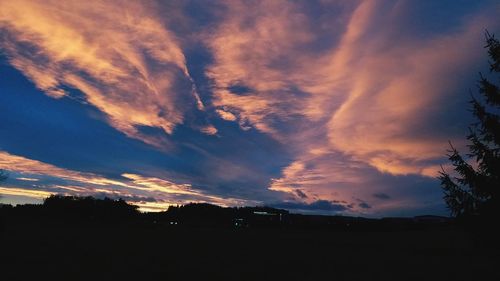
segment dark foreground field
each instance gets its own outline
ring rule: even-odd
[[[0,275],[2,280],[121,280],[129,279],[146,280],[500,280],[499,254],[470,235],[455,229],[365,232],[333,231],[327,230],[188,228],[163,226],[119,225],[45,225],[30,223],[5,228],[1,233],[1,252]]]

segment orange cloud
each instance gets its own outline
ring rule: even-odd
[[[344,158],[336,152],[331,151],[319,154],[315,153],[299,155],[297,160],[293,162],[284,169],[280,178],[276,178],[272,180],[268,190],[278,191],[286,193],[291,199],[308,203],[312,203],[318,200],[330,200],[341,201],[346,203],[354,201],[358,198],[366,198],[373,190],[363,188],[369,186],[371,178],[366,174],[366,167],[363,163]],[[352,212],[362,212],[366,211],[353,205],[350,210]]]
[[[206,193],[186,183],[176,183],[172,181],[155,177],[150,177],[129,173],[122,174],[123,179],[110,179],[94,174],[64,169],[53,165],[0,151],[0,168],[21,175],[12,178],[25,182],[25,188],[14,186],[8,182],[9,186],[0,189],[0,194],[13,195],[19,195],[34,198],[44,198],[50,195],[59,193],[85,196],[102,194],[113,197],[123,197],[127,202],[127,198],[134,198],[130,203],[139,205],[142,210],[151,211],[174,204],[184,204],[190,202],[200,202],[213,203],[225,206],[245,205],[250,203],[257,204],[259,203],[235,198],[226,198]],[[157,202],[148,202],[135,200],[143,197],[154,198]],[[57,179],[56,183],[52,183],[51,179]],[[28,189],[26,184],[30,183]]]
[[[303,135],[312,133],[324,139],[315,142],[325,146],[325,150],[332,149],[355,156],[357,160],[362,161],[391,174],[428,174],[426,161],[441,158],[447,143],[447,135],[413,133],[426,127],[431,118],[439,112],[439,108],[434,105],[445,100],[453,95],[455,75],[476,60],[481,52],[471,52],[480,48],[481,26],[488,26],[492,19],[471,19],[456,32],[438,39],[417,40],[406,38],[394,43],[397,39],[391,29],[395,20],[406,11],[399,5],[394,5],[390,13],[382,17],[381,9],[387,6],[373,1],[363,1],[345,22],[345,32],[340,35],[339,43],[321,54],[314,53],[306,47],[328,35],[313,33],[310,21],[295,3],[277,1],[248,6],[244,2],[232,1],[227,4],[230,11],[216,33],[208,39],[215,56],[215,62],[207,71],[207,75],[216,81],[214,105],[237,112],[240,119],[244,119],[261,131],[268,133],[292,146],[300,146],[304,153],[309,153],[310,144],[305,144]],[[301,129],[291,134],[274,125],[276,120],[285,122],[300,115],[300,120],[293,119],[294,125]],[[248,88],[248,93],[241,95],[232,91],[231,87],[240,85]],[[227,120],[237,120],[235,115],[228,116],[227,111],[220,109],[217,113]],[[300,123],[313,124],[316,133],[303,129]],[[297,89],[305,93],[298,95],[289,89]]]
[[[213,104],[221,108],[217,111],[224,120],[236,120],[235,111],[240,119],[240,124],[250,123],[261,131],[271,133],[277,137],[275,129],[263,119],[270,115],[287,119],[288,115],[301,110],[293,107],[293,99],[286,90],[294,84],[293,69],[305,61],[301,49],[296,47],[312,42],[314,35],[303,27],[308,25],[306,16],[296,9],[292,2],[286,1],[254,2],[251,8],[244,1],[227,1],[228,11],[218,30],[212,35],[205,38],[212,51],[216,62],[207,69],[207,76],[215,81],[214,98]],[[235,94],[228,89],[233,86],[241,86],[250,88],[252,92],[241,95]],[[285,69],[280,64],[290,64]],[[289,56],[294,56],[292,61]]]
[[[355,191],[340,187],[348,183],[371,185],[363,172],[371,166],[380,172],[395,175],[414,174],[435,177],[436,161],[442,161],[449,136],[444,132],[433,130],[433,119],[440,114],[441,108],[437,104],[452,99],[456,92],[456,77],[468,71],[482,53],[480,44],[484,26],[498,26],[492,14],[470,17],[445,36],[420,38],[405,35],[395,25],[411,7],[406,3],[386,3],[374,1],[362,1],[344,16],[319,26],[304,14],[298,2],[281,1],[250,3],[230,0],[227,4],[228,11],[218,29],[206,39],[214,55],[214,62],[207,70],[207,75],[215,81],[214,104],[220,108],[219,114],[223,119],[244,122],[280,141],[295,153],[295,160],[283,170],[282,177],[273,180],[270,189],[294,194],[298,189],[314,198],[352,200],[353,196],[370,195],[369,189]],[[319,52],[310,47],[316,43],[328,41],[333,35],[339,39]],[[235,117],[224,118],[229,109]],[[345,163],[327,157],[344,158]],[[285,129],[288,121],[293,130]],[[337,3],[321,3],[326,6]]]
[[[160,179],[159,178],[145,177],[138,175],[134,174],[125,174],[121,175],[126,178],[131,180],[134,185],[134,188],[143,190],[152,191],[163,193],[169,193],[182,194],[193,195],[200,194],[191,190],[191,185],[187,184],[183,184],[179,185],[169,181]]]
[[[9,187],[0,187],[0,194],[6,195],[23,196],[32,198],[41,199],[48,197],[54,193],[40,190],[31,190],[19,188]]]
[[[226,120],[227,121],[236,121],[237,119],[237,117],[232,113],[231,112],[220,109],[217,109],[216,111],[222,119]]]
[[[334,112],[328,123],[328,136],[331,147],[354,156],[383,172],[398,175],[412,174],[431,175],[429,168],[437,166],[428,164],[430,160],[442,159],[449,136],[443,133],[427,130],[433,126],[433,120],[442,110],[438,105],[451,99],[462,89],[456,89],[456,76],[463,72],[476,61],[481,53],[480,48],[482,29],[491,19],[474,19],[464,23],[459,30],[446,36],[417,41],[408,39],[399,41],[395,44],[390,32],[383,29],[390,26],[390,20],[382,20],[382,33],[372,37],[366,30],[366,22],[359,20],[359,14],[366,14],[366,10],[375,10],[367,4],[359,7],[349,24],[349,28],[340,46],[331,57],[332,63],[325,68],[332,73],[336,73],[346,84],[345,90],[350,94],[338,110]],[[372,12],[368,19],[377,17]]]
[[[56,177],[64,179],[82,181],[86,179],[85,174],[69,170],[64,169],[42,162],[36,160],[28,159],[24,157],[10,154],[4,151],[0,151],[0,169],[7,170],[24,174],[41,175],[47,175]],[[22,177],[20,179],[24,180],[28,177]]]
[[[206,134],[209,135],[216,135],[218,131],[214,126],[210,125],[209,126],[205,126],[200,129],[201,132]]]
[[[161,147],[167,145],[161,139],[142,134],[136,126],[148,126],[160,128],[167,134],[171,134],[175,126],[183,122],[186,110],[203,110],[203,104],[197,94],[186,66],[185,58],[178,39],[159,19],[151,5],[140,2],[94,1],[90,2],[74,1],[65,2],[55,1],[47,1],[43,2],[24,0],[14,2],[3,0],[0,3],[0,28],[5,35],[0,42],[0,46],[7,56],[11,64],[26,75],[39,88],[52,97],[59,98],[69,95],[62,87],[67,86],[80,90],[84,95],[86,101],[105,113],[110,124],[127,135],[153,145]],[[191,84],[191,89],[179,88],[180,81]]]
[[[281,177],[274,179],[268,189],[290,195],[306,197],[300,199],[309,202],[318,199],[351,200],[372,194],[369,188],[352,189],[351,186],[371,186],[365,171],[375,169],[380,173],[394,175],[418,175],[434,177],[447,145],[448,136],[433,124],[442,111],[441,102],[454,99],[457,93],[454,84],[480,56],[483,27],[498,27],[494,13],[469,16],[445,34],[413,36],[399,22],[411,8],[410,2],[358,1],[320,1],[319,5],[329,11],[332,5],[339,5],[341,13],[333,15],[326,13],[312,19],[300,1],[225,1],[225,14],[220,14],[219,23],[198,37],[207,45],[213,56],[213,63],[206,68],[206,75],[213,84],[212,105],[205,106],[197,93],[187,68],[180,40],[168,29],[169,24],[155,13],[154,4],[105,1],[90,2],[48,2],[0,0],[0,29],[3,34],[0,45],[12,65],[21,71],[51,97],[62,98],[69,95],[63,85],[80,90],[88,102],[106,114],[109,124],[127,135],[159,147],[169,146],[167,139],[141,133],[139,126],[157,127],[170,135],[176,126],[184,122],[188,110],[213,110],[224,120],[237,122],[243,130],[255,128],[281,142],[294,157],[293,161],[283,169]],[[0,154],[7,161],[5,167],[25,171],[30,168],[35,172],[93,185],[95,191],[111,186],[134,192],[150,192],[174,202],[177,195],[190,196],[194,200],[237,204],[238,200],[209,196],[187,184],[178,184],[164,179],[124,173],[125,180],[109,179],[94,175],[65,170],[43,163],[10,155]],[[216,165],[215,172],[223,177],[234,179],[250,173],[247,169],[230,165]],[[216,135],[218,129],[210,125],[199,125],[198,129],[205,134]],[[384,202],[390,209],[397,201]],[[187,89],[179,89],[179,84],[188,85]],[[398,204],[411,204],[403,200]]]

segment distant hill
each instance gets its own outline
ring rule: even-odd
[[[360,217],[315,215],[290,214],[287,210],[273,208],[264,206],[256,207],[225,207],[204,203],[191,203],[179,206],[171,206],[165,212],[151,213],[142,213],[138,211],[136,206],[129,204],[122,200],[104,199],[98,199],[91,197],[80,197],[55,195],[45,199],[42,205],[0,205],[0,218],[3,224],[16,224],[31,221],[72,224],[85,223],[132,223],[137,224],[160,225],[170,227],[202,227],[237,228],[284,228],[321,229],[358,231],[369,230],[394,230],[415,229],[433,227],[447,227],[454,223],[452,219],[444,217],[424,215],[411,218],[392,218],[372,219]]]

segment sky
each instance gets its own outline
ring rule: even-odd
[[[500,3],[496,1],[449,0],[435,1],[403,0],[229,1],[55,1],[0,0],[0,168],[8,172],[9,178],[0,184],[0,203],[39,203],[52,194],[121,198],[145,211],[162,211],[170,205],[203,202],[227,206],[268,206],[287,209],[296,213],[365,216],[370,217],[427,215],[448,215],[437,176],[440,169],[451,170],[446,157],[449,141],[465,152],[467,127],[473,120],[468,109],[468,101],[476,89],[479,72],[488,72],[484,31],[500,34]]]

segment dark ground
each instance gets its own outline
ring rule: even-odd
[[[427,230],[362,232],[292,229],[272,229],[188,228],[150,225],[110,224],[89,225],[83,224],[63,225],[59,224],[51,225],[32,222],[4,228],[0,233],[1,249],[0,280],[126,280],[130,279],[145,280],[500,280],[500,255],[478,238],[454,228]]]

